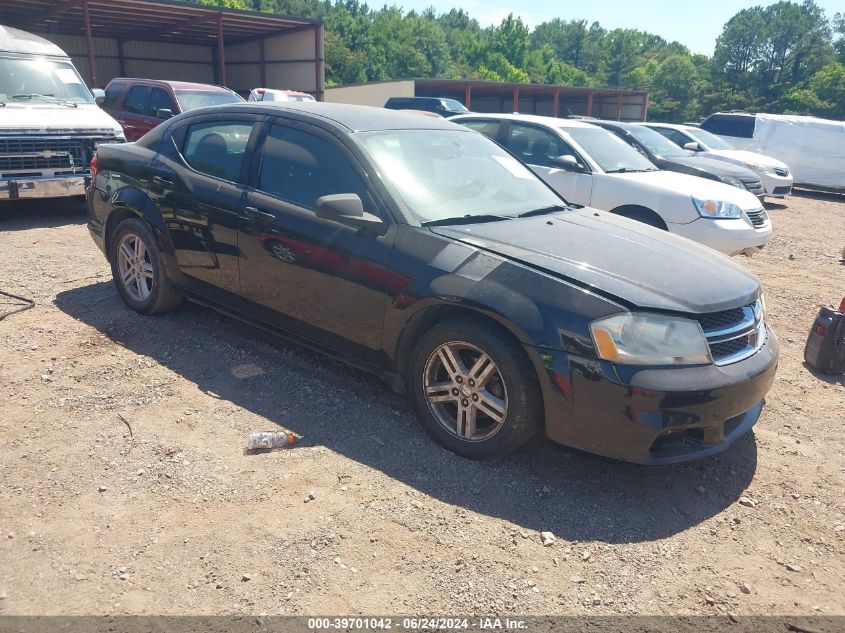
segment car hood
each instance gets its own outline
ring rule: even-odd
[[[756,173],[747,168],[730,163],[728,163],[703,156],[687,156],[685,157],[673,157],[669,159],[662,159],[672,163],[682,165],[698,169],[704,170],[720,177],[735,177],[733,178],[759,179]]]
[[[788,168],[786,164],[767,155],[745,150],[732,149],[730,150],[709,150],[714,155],[736,160],[744,163],[750,163],[773,167]]]
[[[758,209],[761,205],[758,199],[752,194],[745,190],[716,181],[673,171],[659,170],[648,172],[613,173],[608,176],[651,187],[653,189],[661,189],[667,193],[681,195],[689,199],[690,196],[703,200],[719,200],[735,204],[741,209],[746,211]],[[689,200],[690,207],[693,201]]]
[[[442,236],[461,241],[546,272],[633,307],[696,314],[725,310],[754,302],[761,291],[759,281],[752,273],[721,253],[692,241],[640,223],[589,208],[584,208],[554,215],[469,225],[429,227],[432,231]]]
[[[32,104],[8,103],[5,107],[0,108],[0,132],[7,133],[38,134],[59,134],[63,133],[78,134],[82,133],[123,135],[122,128],[112,117],[95,105],[80,105],[76,108],[58,104]]]

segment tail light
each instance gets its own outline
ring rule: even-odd
[[[838,311],[841,312],[845,313],[845,298],[844,296],[839,306]]]
[[[90,162],[90,166],[91,180],[94,181],[97,175],[98,161],[96,152],[94,154]]]

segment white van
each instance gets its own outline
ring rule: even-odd
[[[730,255],[741,253],[750,255],[765,245],[771,234],[771,223],[761,203],[754,194],[730,185],[680,173],[660,170],[644,156],[613,133],[586,121],[519,114],[468,114],[449,119],[484,134],[508,149],[569,202],[595,208],[640,221],[699,242]]]
[[[795,186],[828,190],[845,190],[845,122],[806,116],[781,115],[760,113],[756,114],[728,112],[712,114],[701,123],[701,128],[725,139],[737,148],[767,154],[787,163],[791,167]]]
[[[67,54],[51,42],[26,32],[0,25],[0,201],[27,198],[48,198],[83,195],[92,157],[99,143],[126,142],[121,126],[96,105],[94,96],[84,83]]]

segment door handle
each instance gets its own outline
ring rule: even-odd
[[[249,218],[254,219],[276,219],[274,214],[262,211],[255,207],[248,206],[244,208],[245,215]]]
[[[163,177],[155,176],[151,179],[154,183],[162,187],[171,189],[175,188],[175,183],[171,180]]]

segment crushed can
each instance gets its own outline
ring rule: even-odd
[[[819,312],[810,331],[805,347],[804,358],[806,363],[821,373],[830,374],[838,374],[845,373],[845,314],[845,298],[837,311],[831,307],[822,307]]]

